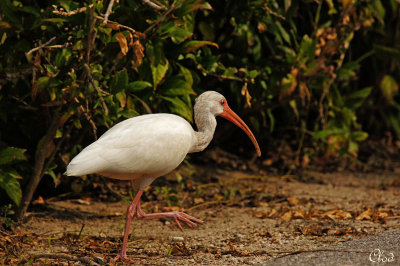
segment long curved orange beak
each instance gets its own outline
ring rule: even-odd
[[[218,115],[230,121],[242,129],[249,137],[253,143],[255,147],[258,157],[260,157],[261,153],[260,148],[256,139],[251,131],[241,118],[233,111],[230,108],[226,103],[223,108],[223,113],[222,113]]]

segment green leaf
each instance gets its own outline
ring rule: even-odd
[[[173,104],[169,106],[171,111],[183,117],[190,122],[194,121],[193,120],[192,115],[192,108],[191,108],[184,102],[180,99],[176,97],[169,97],[161,96],[161,98]]]
[[[7,20],[11,22],[12,22],[13,26],[17,26],[20,27],[21,21],[21,16],[20,16],[16,13],[16,9],[15,7],[10,0],[1,0],[0,3],[0,9],[4,15],[6,19]]]
[[[192,74],[190,70],[184,67],[180,64],[176,64],[179,66],[181,74],[183,75],[185,80],[189,87],[192,87],[193,85],[193,78]]]
[[[189,53],[195,51],[200,48],[204,46],[209,45],[219,48],[218,44],[208,41],[203,41],[191,40],[183,43],[182,48],[181,46],[182,53]]]
[[[398,91],[399,87],[395,79],[390,75],[385,75],[382,79],[380,83],[381,93],[382,91],[382,93],[389,103],[393,104],[394,98],[393,100],[394,95],[396,95]]]
[[[165,88],[165,90],[163,90],[163,95],[172,96],[177,96],[195,94],[195,93],[192,88],[188,85],[186,81],[182,76],[178,75],[168,79],[163,85],[163,88]]]
[[[16,172],[7,172],[0,169],[0,186],[15,203],[17,205],[19,205],[21,201],[22,197],[22,193],[19,182],[18,182],[17,178],[20,177]]]
[[[0,165],[8,164],[9,163],[20,160],[26,160],[26,158],[24,154],[26,151],[26,149],[24,149],[13,147],[7,147],[0,150]]]
[[[146,81],[133,81],[135,82],[130,82],[127,87],[127,91],[132,92],[137,92],[149,87],[152,87],[152,84]]]
[[[177,16],[181,17],[194,11],[198,9],[204,8],[208,8],[202,4],[207,4],[205,3],[201,3],[204,1],[192,0],[184,0],[186,1],[182,1],[181,4],[174,12]]]
[[[287,32],[283,27],[281,23],[278,21],[276,21],[275,24],[279,30],[279,32],[280,32],[283,39],[290,45],[291,45],[290,35]]]
[[[58,184],[59,186],[60,180],[58,180],[56,175],[54,171],[57,167],[57,165],[56,164],[52,164],[48,169],[47,168],[44,174],[46,174],[50,176],[51,177],[52,177],[54,184],[57,188]]]
[[[299,52],[297,57],[299,61],[299,63],[305,63],[312,60],[314,58],[316,46],[316,40],[312,39],[307,35],[304,35],[302,40],[300,44]]]
[[[275,124],[275,119],[270,109],[268,109],[267,112],[268,117],[270,121],[270,132],[273,132]]]
[[[366,87],[366,88],[358,90],[347,96],[346,102],[346,106],[354,110],[360,107],[366,98],[370,95],[372,88],[373,87]]]
[[[115,95],[120,104],[121,108],[125,108],[127,100],[126,98],[126,94],[125,91],[121,91],[119,92]]]
[[[47,87],[49,85],[50,81],[50,77],[44,76],[45,77],[40,77],[37,82],[37,85],[39,89],[43,89]]]
[[[368,138],[368,133],[361,131],[355,131],[357,132],[352,132],[351,134],[351,138],[356,141],[363,141]]]
[[[180,43],[182,42],[191,36],[192,36],[193,33],[181,27],[177,26],[175,26],[175,22],[171,21],[167,23],[166,23],[160,27],[158,34],[162,37],[165,38],[171,38],[171,40],[175,43]]]
[[[158,65],[154,66],[155,65],[150,65],[153,79],[153,86],[155,90],[157,86],[158,86],[166,74],[169,66],[168,60],[166,59],[165,58],[164,62],[160,62]]]
[[[71,57],[72,53],[70,50],[71,49],[64,48],[59,52],[58,52],[55,58],[55,65],[60,68],[61,67],[67,64]]]
[[[343,134],[343,130],[338,128],[333,128],[335,129],[329,129],[317,131],[313,134],[314,139],[327,139],[329,136],[334,135],[339,135]]]
[[[379,53],[383,54],[384,56],[399,57],[400,57],[400,49],[387,46],[380,45],[376,44],[373,44],[373,47],[376,52]]]
[[[116,74],[112,80],[110,86],[112,93],[115,94],[121,91],[126,89],[128,87],[128,83],[129,79],[128,74],[126,69],[123,69],[123,70],[117,73]]]

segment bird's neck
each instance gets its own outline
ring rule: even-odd
[[[191,151],[190,149],[189,153],[202,151],[207,147],[211,141],[213,137],[217,124],[215,116],[208,110],[201,107],[196,104],[194,110],[194,115],[195,121],[198,131],[195,131],[195,139]]]

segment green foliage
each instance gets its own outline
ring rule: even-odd
[[[19,205],[21,201],[22,195],[21,189],[18,180],[22,178],[15,169],[14,164],[21,160],[27,160],[24,154],[26,150],[14,147],[8,147],[0,149],[0,186],[6,193],[13,202],[17,205]]]
[[[204,90],[221,90],[230,101],[230,105],[249,121],[259,139],[288,138],[307,145],[319,155],[327,153],[331,156],[357,156],[359,143],[372,134],[379,135],[389,130],[400,137],[400,125],[398,97],[398,85],[400,77],[399,4],[396,0],[346,1],[216,1],[211,2],[194,0],[156,1],[161,10],[156,10],[141,1],[115,1],[108,23],[103,23],[108,1],[21,1],[1,0],[0,5],[0,115],[0,139],[5,145],[23,147],[26,151],[29,167],[23,167],[22,183],[26,184],[36,162],[40,162],[40,152],[46,147],[42,173],[56,180],[71,157],[100,134],[120,120],[148,112],[173,112],[193,122],[192,103],[194,96]],[[17,170],[19,163],[13,161],[26,158],[16,157],[11,161],[1,165],[1,186],[15,203],[19,203],[20,194]],[[48,145],[42,145],[55,118],[56,134],[51,136]],[[303,144],[297,149],[302,152]]]

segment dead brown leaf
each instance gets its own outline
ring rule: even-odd
[[[293,219],[293,215],[292,211],[287,211],[287,212],[283,214],[280,218],[282,220],[288,222],[292,220]]]
[[[295,197],[288,197],[287,200],[290,206],[294,206],[298,204],[299,202],[299,200]]]
[[[186,247],[185,243],[175,243],[172,247],[171,251],[171,255],[178,256],[187,256],[191,255],[192,252]]]
[[[293,212],[293,219],[305,219],[306,217],[306,212],[305,214],[304,210],[300,209]]]
[[[32,201],[33,206],[34,205],[39,204],[45,204],[45,202],[43,198],[41,197],[43,196],[39,196],[36,200]]]
[[[250,107],[251,107],[251,103],[250,101],[252,97],[251,96],[248,90],[247,83],[248,82],[245,82],[241,90],[242,97],[243,96],[245,96],[247,105]]]
[[[348,212],[338,209],[333,209],[335,210],[330,210],[322,214],[322,218],[329,218],[333,220],[347,219],[352,218],[352,215]]]
[[[116,34],[116,38],[120,46],[121,52],[124,56],[126,55],[129,49],[128,45],[127,40],[123,33],[119,32]]]
[[[133,58],[134,64],[133,62],[133,67],[138,67],[141,65],[143,57],[144,57],[144,48],[140,41],[137,38],[137,40],[133,42],[132,46],[133,50]]]
[[[355,219],[358,220],[371,220],[371,217],[373,213],[373,210],[369,208],[367,209],[358,215]]]

